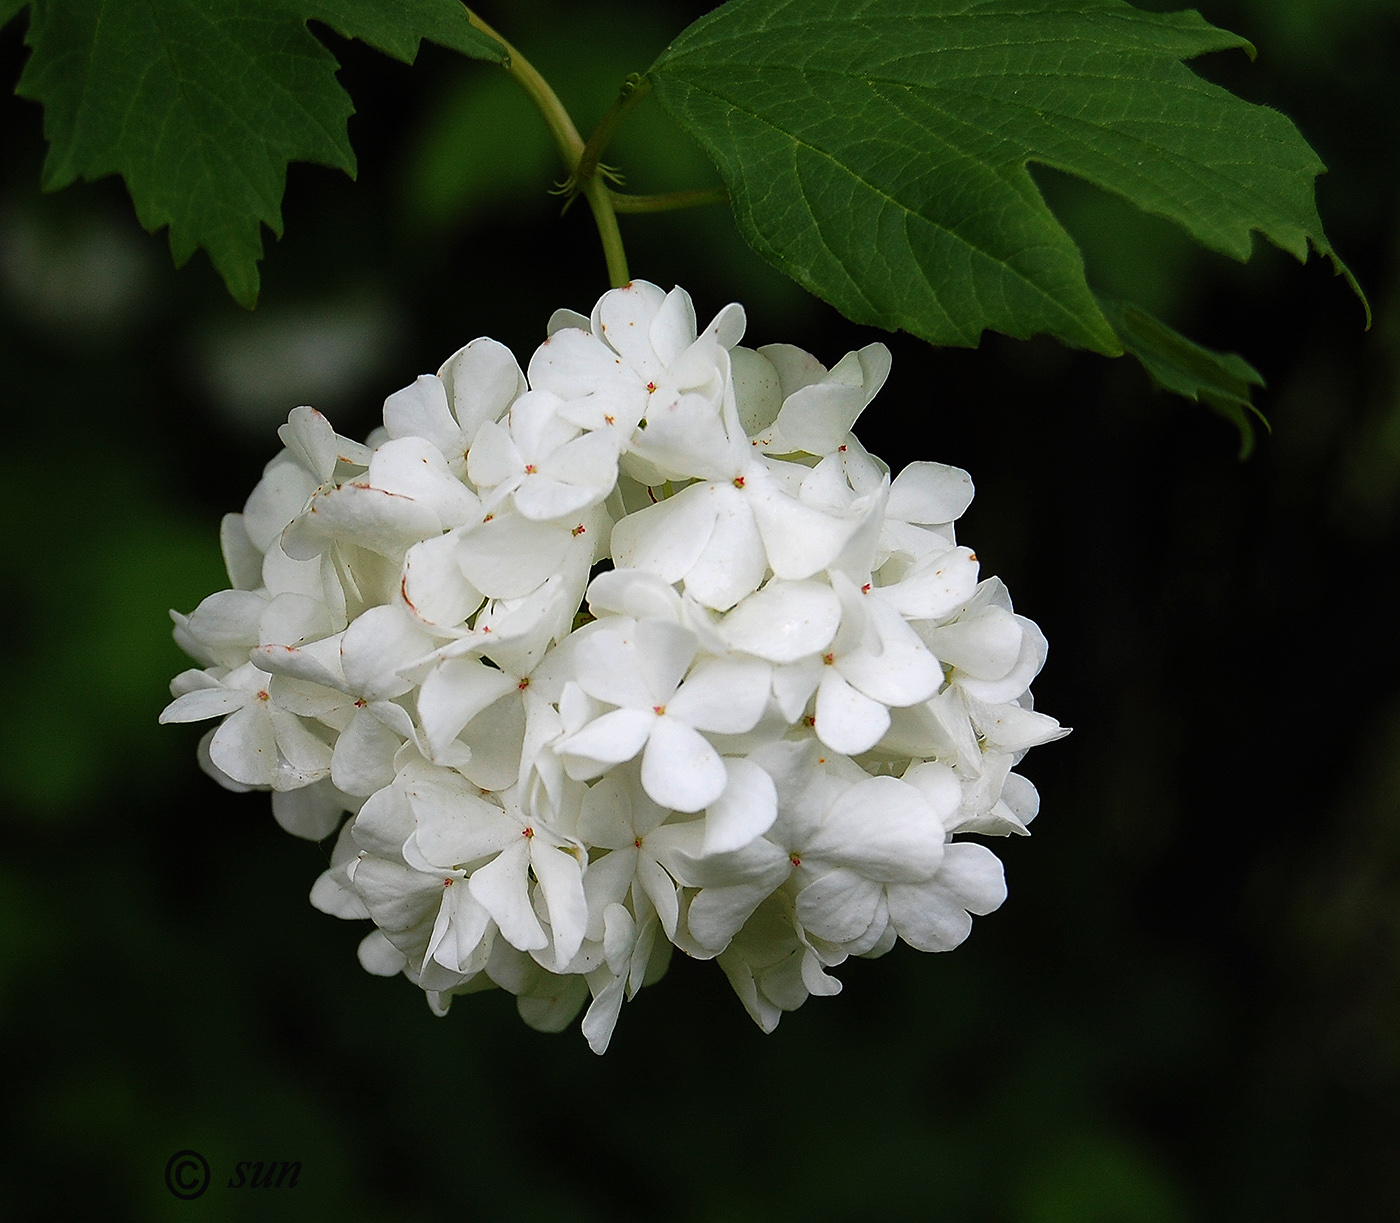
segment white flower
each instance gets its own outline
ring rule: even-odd
[[[639,281],[603,295],[589,316],[557,311],[525,377],[507,349],[483,337],[384,402],[384,425],[363,445],[340,436],[313,408],[294,408],[279,434],[283,444],[240,513],[225,516],[219,535],[231,586],[175,618],[177,640],[202,666],[177,676],[162,722],[220,720],[199,744],[200,765],[228,789],[271,789],[278,824],[311,840],[341,832],[310,897],[320,911],[372,924],[358,955],[367,972],[412,980],[438,1015],[464,993],[503,988],[531,1027],[558,1032],[583,1011],[582,1032],[595,1053],[609,1047],[624,1003],[663,975],[674,947],[718,963],[765,1032],[809,997],[840,992],[834,970],[851,955],[881,956],[900,940],[922,951],[951,950],[1006,896],[1001,862],[972,836],[1026,835],[1040,798],[1015,769],[1028,749],[1067,732],[1034,708],[1029,686],[1046,659],[1046,639],[956,535],[973,493],[966,471],[917,459],[896,476],[850,432],[890,373],[884,344],[848,354],[830,370],[791,345],[743,349],[744,311],[731,304],[700,330],[689,296]]]
[[[771,680],[768,666],[758,661],[705,658],[692,669],[699,644],[694,632],[661,619],[630,623],[619,616],[617,627],[602,629],[588,636],[575,651],[576,682],[589,696],[617,707],[592,721],[559,744],[560,753],[606,766],[630,760],[643,751],[641,782],[648,795],[662,806],[685,812],[697,812],[719,799],[730,782],[725,763],[703,733],[738,734],[752,729],[763,713]]]

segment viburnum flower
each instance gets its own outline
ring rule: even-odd
[[[277,821],[296,836],[337,839],[310,899],[322,912],[372,925],[358,953],[370,974],[408,976],[442,1015],[458,994],[505,988],[531,1026],[557,1032],[586,1006],[582,1031],[596,1053],[608,1048],[625,1001],[663,976],[673,948],[718,963],[765,1032],[809,997],[840,992],[833,970],[852,955],[882,956],[900,940],[922,951],[951,950],[1006,897],[1001,862],[976,836],[1025,835],[1040,806],[1034,786],[1013,771],[1029,748],[1067,732],[1031,704],[1030,684],[1046,660],[1046,639],[955,534],[974,492],[966,471],[920,458],[892,474],[851,432],[891,371],[888,349],[875,343],[827,367],[792,345],[743,348],[744,310],[731,304],[701,329],[688,294],[638,281],[604,295],[589,316],[557,310],[525,376],[508,349],[482,337],[384,402],[384,425],[361,444],[340,436],[314,408],[296,407],[279,433],[283,444],[240,514],[226,515],[220,533],[231,585],[176,620],[176,638],[201,666],[177,676],[163,722],[219,720],[200,744],[201,764],[228,789],[270,789]]]

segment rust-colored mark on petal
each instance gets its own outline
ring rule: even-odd
[[[576,537],[586,532],[586,527],[582,524],[577,524],[571,531],[572,536]]]
[[[732,482],[735,488],[742,489],[745,487],[745,477],[741,476],[736,476]]]
[[[829,666],[834,665],[834,653],[828,652],[822,656],[823,663]]]

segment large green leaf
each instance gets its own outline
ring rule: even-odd
[[[1132,346],[1106,319],[1086,281],[1079,249],[1047,207],[1027,167],[1032,161],[1076,175],[1178,224],[1207,247],[1247,260],[1256,230],[1301,260],[1311,245],[1345,271],[1327,244],[1313,199],[1314,178],[1325,168],[1289,121],[1271,109],[1247,103],[1194,75],[1181,61],[1210,51],[1251,47],[1244,39],[1209,26],[1197,13],[1147,14],[1119,0],[732,0],[683,32],[649,70],[659,102],[712,154],[730,190],[739,226],[762,255],[857,322],[910,331],[935,343],[974,346],[986,328],[1023,338],[1041,332],[1113,356]]]
[[[46,190],[118,172],[125,179],[141,223],[152,232],[169,225],[171,252],[178,266],[203,246],[237,300],[250,307],[257,299],[263,223],[279,236],[287,164],[294,160],[316,162],[355,174],[355,161],[345,130],[352,102],[334,78],[338,63],[305,26],[310,18],[409,62],[423,37],[478,58],[502,60],[502,47],[472,27],[459,0],[145,0],[33,0],[27,43],[33,51],[17,91],[42,103],[50,150],[42,176]]]

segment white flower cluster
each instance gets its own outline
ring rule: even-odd
[[[925,952],[954,948],[1006,895],[1000,861],[961,833],[1022,834],[1039,806],[1034,787],[1010,770],[1027,749],[1065,732],[1032,706],[1028,686],[1046,658],[1045,639],[953,534],[973,492],[965,471],[917,461],[893,479],[850,430],[889,372],[889,351],[874,343],[828,369],[790,345],[743,349],[744,311],[731,304],[701,333],[688,295],[638,281],[603,296],[590,317],[558,311],[525,376],[503,345],[480,338],[384,403],[384,426],[363,445],[339,436],[313,408],[295,408],[245,512],[225,517],[221,538],[232,585],[176,620],[178,642],[205,666],[177,676],[163,722],[221,719],[199,749],[205,769],[229,789],[270,788],[276,820],[292,834],[320,840],[352,812],[310,897],[323,912],[374,921],[359,958],[370,973],[408,975],[440,1014],[454,995],[499,986],[516,995],[523,1019],[544,1031],[564,1028],[591,995],[582,1028],[595,1052],[606,1049],[623,1001],[665,973],[672,947],[721,964],[746,1008],[766,1032],[808,996],[840,991],[828,970],[851,955],[880,956],[899,938]]]

